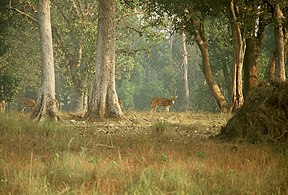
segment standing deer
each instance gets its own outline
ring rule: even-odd
[[[4,113],[5,111],[5,109],[6,105],[5,100],[0,100],[0,113]]]
[[[178,96],[176,95],[170,98],[166,98],[156,97],[152,98],[150,102],[151,106],[151,111],[157,112],[156,111],[157,107],[159,106],[163,106],[168,113],[169,111],[170,106],[171,106],[175,103]]]
[[[20,103],[21,107],[21,111],[24,112],[26,108],[28,108],[33,111],[36,104],[35,100],[26,98],[22,98]]]

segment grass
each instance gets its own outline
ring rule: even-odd
[[[252,145],[245,143],[229,143],[217,140],[206,139],[210,135],[219,132],[220,126],[225,124],[229,116],[209,113],[143,113],[131,112],[125,121],[108,121],[94,123],[84,122],[70,122],[67,117],[65,122],[57,123],[34,123],[25,115],[17,113],[8,113],[0,115],[0,194],[156,194],[288,194],[288,148],[285,143]]]

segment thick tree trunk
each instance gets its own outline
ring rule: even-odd
[[[258,85],[258,62],[259,48],[254,37],[246,39],[246,49],[244,57],[244,96],[246,97],[249,91]]]
[[[183,74],[184,88],[185,94],[184,99],[184,103],[185,105],[184,110],[187,111],[191,110],[190,101],[189,89],[188,72],[188,54],[186,44],[186,35],[183,31],[182,36],[182,47],[183,57],[182,68]]]
[[[244,103],[244,99],[242,89],[242,73],[244,56],[245,46],[245,41],[242,35],[242,33],[240,27],[240,23],[238,20],[237,16],[238,14],[236,13],[238,9],[234,3],[234,0],[228,0],[227,3],[227,11],[229,19],[231,23],[233,35],[234,58],[233,69],[233,75],[232,98],[232,102],[231,106],[230,111],[240,108],[243,104]]]
[[[274,29],[275,41],[275,51],[276,55],[275,62],[276,67],[275,68],[276,77],[276,81],[284,81],[286,80],[285,69],[285,45],[283,28],[282,21],[283,17],[284,17],[279,5],[280,4],[276,4],[274,11],[275,23]]]
[[[102,119],[105,117],[122,118],[123,113],[118,102],[115,83],[115,0],[100,0],[99,5],[98,30],[97,51],[96,72],[94,84],[90,101],[89,109],[86,115],[89,119],[97,118]]]
[[[246,98],[246,96],[250,90],[257,86],[259,82],[258,79],[258,64],[260,49],[263,40],[265,27],[263,20],[260,15],[260,17],[254,20],[254,28],[251,37],[247,38],[246,41],[246,48],[244,58],[244,95]]]
[[[52,36],[51,28],[50,11],[50,0],[38,0],[38,15],[40,36],[41,46],[41,55],[42,77],[42,84],[40,94],[37,100],[37,104],[32,116],[38,120],[42,121],[46,119],[56,120],[60,120],[59,109],[59,104],[55,97],[55,84],[54,61],[53,57]]]

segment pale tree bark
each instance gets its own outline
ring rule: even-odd
[[[240,22],[239,22],[237,17],[239,8],[234,4],[234,0],[228,0],[227,3],[227,9],[228,17],[230,21],[232,28],[233,39],[234,55],[233,70],[232,101],[230,111],[240,108],[243,105],[244,101],[243,93],[242,88],[242,73],[244,56],[245,48],[245,41],[242,34],[240,26]]]
[[[123,118],[123,113],[119,104],[117,95],[116,91],[115,80],[115,0],[99,0],[98,23],[97,48],[96,73],[91,98],[89,102],[89,109],[86,115],[90,120],[94,118],[102,120],[104,117],[119,118]]]
[[[78,22],[79,28],[81,28],[82,33],[76,33],[77,35],[77,43],[74,51],[74,55],[71,57],[69,56],[71,59],[69,63],[70,72],[74,90],[75,94],[75,99],[74,97],[73,102],[75,106],[75,112],[83,112],[87,111],[86,109],[87,105],[85,104],[87,93],[84,92],[87,91],[87,87],[85,90],[85,84],[87,80],[87,72],[83,72],[83,70],[81,67],[82,60],[83,56],[84,44],[84,33],[86,26],[85,26],[89,20],[95,12],[95,8],[97,7],[97,1],[92,2],[80,1],[75,1],[69,0],[73,7],[72,11],[73,11],[75,17],[77,18]],[[61,10],[60,7],[59,10]]]
[[[169,50],[171,57],[173,54],[173,48],[174,34],[173,32],[170,32],[169,43],[170,45]]]
[[[187,111],[191,110],[190,101],[188,78],[188,54],[186,44],[186,35],[183,31],[182,36],[182,57],[183,55],[182,68],[183,74],[184,88],[185,94],[184,99],[184,103],[185,105],[184,110]]]
[[[283,27],[282,21],[284,18],[284,16],[281,9],[279,4],[276,4],[274,9],[275,27],[274,25],[275,44],[275,52],[276,56],[275,61],[275,77],[276,81],[284,81],[286,80],[285,69],[285,45]]]
[[[77,47],[75,48],[74,55],[69,63],[69,67],[72,80],[75,94],[75,103],[74,101],[75,107],[75,112],[81,112],[85,111],[84,104],[84,85],[83,79],[84,81],[85,79],[83,74],[81,74],[81,67],[80,69],[83,54],[83,50],[84,44],[82,39],[80,38],[78,41]]]
[[[50,0],[38,0],[38,15],[39,27],[41,46],[41,64],[42,72],[41,89],[40,94],[37,100],[37,104],[32,116],[38,120],[38,121],[42,121],[47,119],[52,120],[56,120],[54,121],[60,120],[59,108],[59,104],[55,97],[55,84],[54,61],[53,57],[52,36],[51,28],[50,9]]]
[[[204,27],[203,23],[200,22],[202,21],[196,21],[192,16],[190,19],[193,27],[193,31],[192,33],[199,48],[202,56],[203,69],[203,73],[206,81],[216,101],[221,112],[226,112],[227,110],[227,104],[224,96],[212,73],[210,64],[208,48],[208,42],[204,34]],[[191,6],[189,9],[190,14],[193,15],[193,9]]]

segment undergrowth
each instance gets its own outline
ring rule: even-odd
[[[229,143],[198,138],[192,136],[195,132],[195,125],[189,126],[187,125],[177,129],[175,125],[167,121],[152,122],[149,127],[140,133],[135,133],[136,129],[123,125],[121,130],[126,134],[110,133],[121,131],[107,121],[101,128],[94,123],[83,123],[77,126],[66,121],[58,123],[36,123],[18,113],[0,114],[0,194],[7,194],[284,194],[288,192],[288,164],[287,145],[283,143],[274,145],[262,144],[255,145],[243,143]],[[200,117],[205,115],[187,114],[187,119],[193,120],[197,119],[200,126],[197,131],[212,124],[200,124]],[[177,113],[172,115],[175,122]],[[149,117],[150,115],[141,116],[138,112],[139,117]],[[180,135],[179,129],[186,133]],[[185,135],[185,142],[180,141]],[[224,121],[220,117],[218,121]]]

